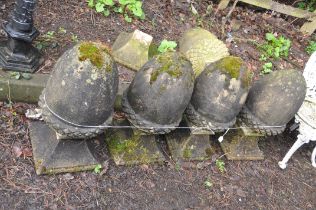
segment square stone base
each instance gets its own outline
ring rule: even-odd
[[[126,165],[145,164],[161,162],[165,161],[165,157],[160,150],[156,142],[156,135],[149,135],[135,129],[127,128],[117,128],[115,129],[111,129],[109,130],[106,138],[106,142],[108,146],[108,149],[116,165]],[[115,122],[115,125],[127,126],[131,125],[126,121],[122,121],[118,122]]]
[[[33,151],[33,156],[35,167],[36,172],[38,175],[45,174],[52,174],[66,172],[74,172],[88,170],[92,170],[100,163],[95,159],[94,152],[90,147],[89,149],[89,143],[93,140],[57,140],[55,131],[50,128],[43,122],[39,121],[30,122],[29,129],[30,127],[30,135]]]
[[[259,148],[258,145],[258,139],[264,135],[257,133],[250,130],[244,130],[238,129],[240,130],[231,130],[224,136],[224,140],[220,143],[222,149],[226,156],[228,160],[263,160],[264,156],[262,152]]]
[[[166,135],[166,139],[169,150],[173,159],[176,160],[186,161],[197,160],[205,160],[210,158],[212,153],[212,149],[210,145],[210,135],[208,134],[202,134],[196,135],[192,134],[190,130],[188,129],[178,129]]]

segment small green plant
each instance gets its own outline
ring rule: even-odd
[[[309,41],[309,43],[305,50],[306,50],[307,53],[311,55],[312,53],[316,51],[316,41]]]
[[[291,46],[291,41],[282,36],[276,37],[274,34],[270,33],[266,33],[265,40],[266,38],[266,42],[264,44],[260,45],[259,46],[263,54],[261,55],[260,59],[263,60],[267,60],[268,58],[272,58],[277,59],[281,57],[288,57],[289,50]]]
[[[163,53],[169,51],[175,51],[173,50],[177,47],[177,43],[174,41],[163,40],[160,44],[160,46],[158,48],[158,52]]]
[[[305,0],[303,1],[302,1],[298,3],[297,2],[297,7],[301,9],[311,11],[309,12],[314,12],[316,8],[316,0]]]
[[[138,0],[120,0],[116,1],[112,0],[88,0],[88,6],[95,9],[97,13],[101,13],[106,17],[110,15],[111,11],[118,13],[123,14],[124,18],[126,22],[132,22],[132,17],[134,17],[140,19],[145,19],[145,14],[142,8],[142,1]]]
[[[22,79],[29,80],[32,78],[32,75],[29,73],[13,72],[11,72],[10,75],[10,77],[15,79],[18,80]]]
[[[225,168],[225,164],[223,160],[219,159],[216,160],[216,165],[218,169],[221,173],[223,173],[227,170]]]
[[[261,74],[270,74],[268,73],[272,72],[272,70],[273,64],[270,62],[266,62],[262,67]]]
[[[73,43],[74,41],[76,44],[79,40],[77,35],[72,33],[71,35],[71,39]]]
[[[213,184],[209,178],[207,178],[205,182],[204,180],[204,185],[206,188],[210,188],[214,185]]]
[[[97,167],[94,168],[94,173],[98,174],[101,173],[102,166],[103,165],[99,164],[95,166]]]

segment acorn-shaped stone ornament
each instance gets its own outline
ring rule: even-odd
[[[186,111],[186,115],[189,121],[193,123],[194,125],[215,131],[221,131],[233,125],[236,121],[236,117],[245,103],[250,85],[252,75],[243,62],[241,58],[237,57],[229,56],[207,66],[203,72],[196,78],[194,90],[190,103]]]
[[[186,31],[183,35],[180,40],[179,45],[180,52],[184,54],[185,56],[192,64],[195,75],[198,76],[204,69],[207,65],[229,55],[228,49],[224,43],[220,40],[213,34],[206,30],[201,28],[194,28]]]
[[[276,135],[283,132],[287,124],[295,115],[301,106],[304,100],[306,92],[306,83],[302,74],[296,70],[281,70],[279,71],[275,71],[267,75],[261,76],[253,85],[249,92],[249,94],[241,115],[246,125],[250,127],[253,127],[260,132],[266,135]]]
[[[105,126],[111,123],[115,99],[118,89],[118,74],[117,67],[110,55],[109,49],[104,44],[93,42],[82,42],[65,52],[59,59],[54,67],[52,75],[49,79],[46,87],[42,93],[39,104],[42,109],[44,121],[57,132],[59,138],[70,138],[74,139],[89,138],[93,137],[103,132]]]
[[[182,119],[182,116],[190,100],[194,85],[194,74],[192,68],[191,63],[179,54],[175,52],[169,52],[156,56],[150,60],[137,72],[135,77],[128,89],[124,92],[122,100],[123,111],[126,113],[128,119],[135,127],[148,133],[157,134],[163,134],[175,129],[179,124]]]

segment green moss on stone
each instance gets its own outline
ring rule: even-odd
[[[186,146],[183,151],[183,158],[188,159],[190,159],[192,156],[192,150],[194,150],[190,147]]]
[[[150,156],[148,151],[145,147],[141,145],[140,134],[134,134],[132,138],[123,140],[121,140],[119,136],[115,135],[111,136],[111,137],[108,141],[108,145],[109,149],[113,156],[115,158],[119,157],[120,159],[124,161],[124,163],[128,165],[138,163],[138,162],[143,163],[150,163],[152,158],[156,158]]]
[[[223,73],[228,74],[231,78],[240,79],[242,83],[243,87],[247,88],[250,86],[252,79],[253,74],[247,69],[243,62],[241,58],[232,56],[228,56],[224,58],[217,62],[215,70],[216,69],[220,70]]]
[[[237,57],[229,56],[220,60],[217,64],[217,68],[224,73],[230,74],[231,78],[235,78],[238,79],[240,74],[240,70],[243,63],[242,59],[241,59]]]
[[[105,60],[105,54],[110,54],[110,50],[107,46],[100,44],[96,45],[95,43],[91,42],[84,42],[80,44],[79,49],[80,54],[79,56],[79,60],[81,61],[90,60],[91,63],[99,69],[101,69],[106,61]],[[106,68],[107,73],[112,71],[112,65],[107,65]]]
[[[184,60],[183,58],[179,56],[179,57],[174,53],[172,53],[168,52],[170,53],[165,53],[160,55],[155,58],[159,64],[161,66],[160,67],[156,69],[151,73],[150,84],[151,84],[156,81],[159,75],[163,73],[167,73],[168,74],[172,77],[178,78],[182,75],[181,66],[182,65]]]

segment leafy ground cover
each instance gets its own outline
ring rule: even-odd
[[[304,146],[294,155],[285,171],[279,169],[277,163],[295,141],[294,135],[286,134],[259,141],[266,158],[262,161],[228,161],[224,156],[217,142],[212,142],[215,151],[210,161],[200,162],[188,162],[180,165],[169,159],[162,165],[148,165],[121,167],[115,166],[112,160],[102,163],[103,167],[90,172],[44,176],[36,176],[33,165],[32,150],[28,133],[28,120],[24,115],[27,109],[36,106],[20,103],[9,104],[5,102],[0,102],[0,209],[316,209],[316,170],[311,166],[310,157],[314,144]],[[287,55],[270,61],[273,65],[273,70],[292,68],[302,70],[309,56],[305,50],[315,38],[302,35],[299,31],[299,22],[293,18],[248,7],[238,6],[227,21],[223,22],[229,10],[215,12],[217,5],[209,1],[191,1],[147,0],[143,2],[143,10],[145,14],[145,20],[135,19],[129,24],[121,14],[111,13],[106,17],[89,7],[85,0],[39,0],[34,18],[36,27],[40,30],[41,35],[34,44],[43,52],[46,61],[38,72],[49,73],[59,56],[72,45],[81,40],[99,40],[111,46],[120,32],[139,29],[154,36],[157,46],[164,40],[178,40],[186,29],[196,26],[201,26],[211,31],[226,43],[232,55],[241,56],[257,79],[266,61],[259,60],[262,52],[258,47],[266,42],[266,34],[271,33],[277,37],[283,36],[292,41]],[[0,25],[5,22],[14,4],[14,0],[5,0],[0,9]],[[124,69],[120,69],[120,79],[130,80],[132,74]],[[107,151],[96,141],[96,146],[107,158]],[[5,34],[0,30],[1,37]]]

